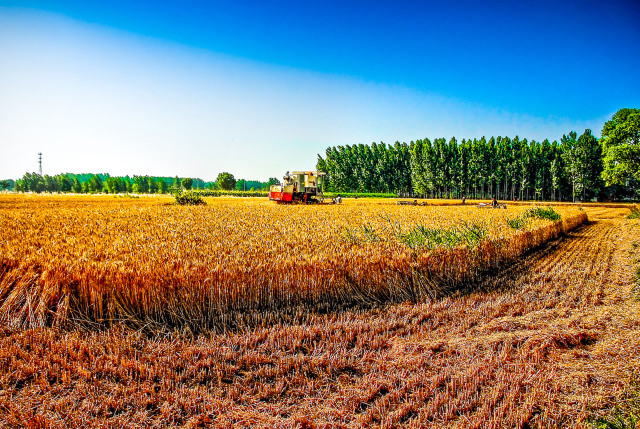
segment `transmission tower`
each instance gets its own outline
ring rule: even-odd
[[[38,153],[39,159],[39,173],[41,177],[42,175],[42,153],[40,152]]]

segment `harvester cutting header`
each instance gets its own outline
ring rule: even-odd
[[[325,173],[316,171],[295,171],[292,173],[286,172],[283,183],[278,185],[271,185],[269,193],[269,199],[273,201],[285,203],[321,203],[323,200],[322,190]]]

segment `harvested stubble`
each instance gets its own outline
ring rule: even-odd
[[[418,301],[442,295],[478,279],[486,271],[518,258],[522,253],[583,223],[587,214],[574,208],[561,209],[562,222],[533,221],[521,232],[508,227],[504,216],[522,213],[525,209],[479,211],[473,207],[400,207],[359,201],[339,206],[282,206],[259,199],[211,199],[205,207],[184,207],[167,204],[167,200],[41,196],[1,196],[0,201],[0,318],[7,327],[18,328],[63,325],[73,322],[108,324],[124,322],[136,325],[188,328],[195,331],[229,327],[247,321],[262,323],[276,321],[288,311],[305,308],[317,311],[388,302]],[[446,246],[408,246],[402,241],[403,233],[419,228],[452,232],[461,225],[471,225],[484,231],[482,240],[472,245]]]

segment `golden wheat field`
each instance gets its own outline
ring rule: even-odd
[[[510,206],[505,210],[479,209],[473,206],[397,206],[391,202],[351,200],[340,206],[278,206],[259,199],[210,199],[205,207],[171,206],[171,199],[1,195],[0,200],[0,427],[77,428],[212,427],[217,428],[589,428],[591,419],[627,402],[640,368],[640,304],[635,274],[640,262],[640,220],[626,219],[627,208],[555,206],[560,222],[531,217],[530,205]]]
[[[381,201],[352,201],[343,205],[278,205],[263,199],[213,198],[203,207],[174,206],[169,200],[153,198],[131,199],[109,197],[5,196],[0,200],[0,268],[0,320],[10,327],[36,327],[63,324],[73,320],[94,323],[128,322],[138,324],[200,329],[233,326],[240,316],[262,320],[275,313],[304,306],[321,310],[373,303],[418,301],[458,289],[493,268],[586,221],[586,214],[576,208],[557,209],[563,219],[556,221],[522,217],[527,208],[515,206],[508,210],[480,209],[474,206],[438,207],[400,206]],[[517,229],[508,225],[507,220],[518,220]]]

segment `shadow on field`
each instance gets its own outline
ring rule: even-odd
[[[565,249],[560,249],[567,241],[584,239],[586,232],[598,221],[589,221],[579,227],[526,252],[511,262],[492,262],[493,267],[472,273],[463,281],[441,274],[448,271],[437,267],[432,271],[429,266],[421,266],[416,269],[392,271],[394,278],[386,277],[382,281],[395,284],[393,288],[371,288],[360,280],[351,279],[350,273],[342,273],[345,280],[344,291],[333,292],[286,305],[279,305],[278,301],[257,302],[243,308],[218,306],[212,301],[200,300],[193,306],[184,305],[181,296],[167,298],[168,305],[148,314],[123,305],[114,309],[113,313],[107,319],[100,313],[92,312],[92,302],[78,300],[83,294],[70,284],[65,291],[69,294],[68,302],[63,306],[66,310],[65,317],[55,318],[60,300],[57,295],[52,300],[57,306],[50,306],[47,300],[41,307],[48,309],[44,314],[42,323],[51,324],[64,329],[94,331],[119,326],[153,335],[177,332],[196,335],[202,333],[239,332],[277,325],[306,324],[325,316],[335,317],[340,314],[354,312],[369,312],[375,309],[383,310],[390,305],[404,303],[434,302],[449,297],[455,298],[475,293],[491,293],[512,290],[532,275],[531,271],[543,263],[548,264],[568,256]],[[12,329],[29,327],[31,312],[25,316],[18,312]],[[103,307],[109,309],[109,298],[117,299],[105,293]],[[4,270],[0,266],[0,280]],[[3,274],[9,273],[8,265]],[[18,310],[24,308],[17,305]]]
[[[180,330],[186,333],[195,334],[203,332],[237,332],[282,325],[306,324],[328,315],[335,317],[341,314],[355,312],[385,311],[389,305],[404,303],[434,302],[447,298],[456,298],[479,293],[511,292],[522,283],[530,278],[535,270],[542,264],[548,265],[550,261],[566,257],[566,242],[583,239],[587,231],[599,221],[587,221],[582,225],[542,245],[528,251],[513,262],[476,274],[474,281],[458,282],[432,275],[420,279],[423,288],[428,288],[429,292],[421,298],[406,296],[403,300],[372,296],[370,301],[334,302],[324,302],[271,309],[237,311],[220,314],[218,319],[211,326],[205,327],[194,325],[177,327],[148,325],[143,328],[146,332],[153,333]]]
[[[589,220],[582,225],[536,248],[530,250],[524,254],[514,262],[484,272],[478,280],[463,284],[455,291],[450,295],[461,296],[477,293],[505,292],[512,291],[521,279],[528,279],[539,264],[550,259],[553,259],[553,255],[560,251],[560,249],[566,242],[584,237],[586,231],[594,225],[598,223],[598,221]]]

